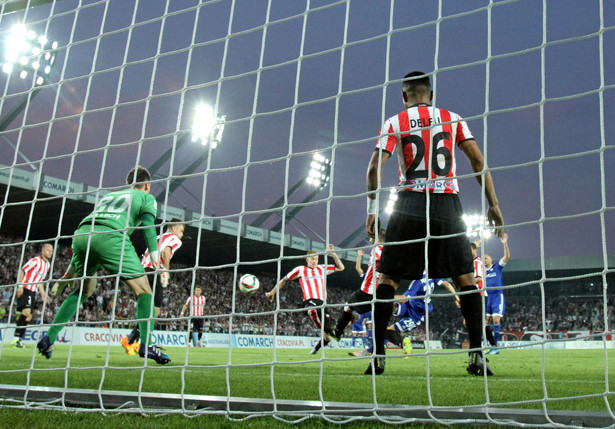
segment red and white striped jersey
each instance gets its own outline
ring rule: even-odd
[[[180,239],[172,232],[167,232],[157,237],[158,245],[158,249],[160,253],[161,258],[158,266],[163,267],[162,256],[162,251],[168,246],[171,250],[171,257],[174,255],[175,251],[181,247],[182,243]],[[145,268],[153,268],[149,252],[147,249],[141,261],[141,265]]]
[[[202,295],[198,296],[194,295],[189,297],[185,304],[186,306],[190,307],[191,316],[203,316],[204,314],[205,297]]]
[[[289,280],[293,280],[298,279],[303,292],[303,300],[314,299],[324,300],[324,286],[325,276],[335,272],[335,265],[326,265],[322,264],[313,269],[306,266],[298,266],[288,273],[286,277]]]
[[[442,109],[436,108],[426,104],[413,105],[397,115],[387,119],[380,132],[376,149],[385,151],[391,154],[397,149],[399,168],[399,185],[405,189],[420,192],[425,192],[427,180],[433,180],[428,184],[430,193],[459,193],[459,187],[456,177],[456,166],[455,147],[464,141],[473,137],[466,123],[458,114]]]
[[[487,291],[484,287],[484,266],[482,260],[478,257],[476,257],[473,262],[474,268],[474,277],[479,277],[482,279],[476,284],[477,288],[481,291],[481,295],[486,296],[487,296]]]
[[[361,285],[361,291],[373,295],[377,283],[380,275],[377,270],[379,264],[382,251],[383,245],[379,245],[371,250],[369,261],[369,265],[365,274],[363,281]],[[374,273],[376,273],[375,279],[374,277]]]
[[[50,268],[50,265],[48,261],[44,260],[42,256],[38,256],[29,260],[22,268],[24,274],[23,283],[25,283],[23,287],[31,291],[36,292],[38,288],[38,284],[42,282],[44,278],[47,274]]]

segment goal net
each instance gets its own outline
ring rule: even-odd
[[[563,2],[529,0],[434,2],[335,0],[190,0],[163,2],[139,0],[7,0],[0,7],[0,191],[0,405],[9,407],[137,413],[226,414],[231,420],[265,416],[295,423],[315,416],[335,423],[370,419],[390,423],[486,423],[516,425],[613,426],[612,370],[613,270],[615,147],[608,134],[614,130],[615,66],[615,2]],[[316,250],[320,263],[335,264],[328,245],[333,245],[346,270],[327,277],[324,301],[334,320],[361,282],[355,267],[367,270],[372,245],[365,234],[365,173],[381,124],[404,108],[401,93],[402,76],[415,69],[429,74],[434,92],[432,104],[459,113],[466,120],[492,174],[504,218],[512,256],[504,271],[505,312],[501,320],[499,354],[488,355],[494,377],[468,376],[467,330],[450,294],[438,288],[428,297],[435,308],[409,336],[413,351],[389,344],[386,373],[376,376],[363,375],[371,356],[361,352],[371,337],[348,327],[342,339],[309,354],[322,335],[302,306],[303,296],[297,282],[288,282],[270,302],[265,295],[296,266],[304,265],[307,250]],[[120,343],[136,323],[136,295],[115,276],[101,270],[95,279],[98,286],[59,335],[51,359],[44,359],[35,349],[69,292],[42,299],[70,265],[72,236],[82,219],[110,192],[124,188],[126,172],[141,164],[152,174],[151,193],[157,199],[157,234],[181,223],[185,228],[182,244],[170,262],[170,286],[163,289],[161,311],[148,342],[164,347],[172,362],[164,366],[125,353]],[[457,150],[460,197],[466,213],[479,223],[468,232],[481,241],[479,256],[498,264],[505,247],[481,222],[488,205],[462,150]],[[49,271],[25,311],[17,293],[24,287],[23,266],[48,243],[53,246]],[[384,167],[377,206],[386,225],[388,200],[396,198],[397,164],[394,158]],[[237,285],[243,273],[257,276],[261,289],[245,295]],[[191,307],[197,287],[206,298],[203,319]],[[141,226],[131,237],[137,252],[146,251]]]

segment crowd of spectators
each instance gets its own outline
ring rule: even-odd
[[[309,317],[302,308],[302,294],[298,284],[286,287],[279,297],[279,311],[275,311],[278,303],[270,303],[263,294],[275,285],[276,279],[267,273],[253,273],[260,279],[260,290],[252,295],[246,295],[240,292],[235,280],[245,273],[228,270],[216,270],[181,266],[173,263],[171,267],[170,284],[163,292],[163,302],[161,316],[156,329],[171,330],[185,330],[187,325],[187,319],[180,316],[180,311],[196,286],[201,287],[206,298],[205,315],[205,331],[214,333],[227,332],[231,326],[233,332],[251,334],[272,334],[274,329],[280,335],[318,335]],[[106,325],[112,322],[115,326],[126,328],[132,325],[136,314],[136,301],[134,293],[115,277],[110,277],[101,272],[98,276],[98,286],[91,297],[86,301],[78,315],[77,323],[87,325]],[[14,323],[11,311],[17,274],[25,262],[39,253],[40,244],[24,244],[21,240],[0,236],[0,267],[0,307],[6,311],[0,314],[0,323]],[[53,297],[43,305],[39,296],[33,318],[33,324],[40,323],[43,316],[43,323],[50,324],[62,301],[71,290],[66,289],[62,297]],[[67,269],[71,256],[70,247],[57,245],[48,283],[50,287],[55,279],[60,278]],[[342,303],[348,294],[347,290],[330,287],[327,292],[329,302]],[[339,309],[333,308],[329,312],[336,313]]]
[[[205,315],[205,332],[230,332],[249,334],[271,334],[275,331],[278,335],[319,335],[302,306],[302,293],[298,284],[290,283],[279,295],[279,310],[276,302],[270,303],[263,294],[272,288],[278,280],[267,273],[252,272],[260,279],[260,290],[252,295],[244,295],[236,286],[236,281],[243,273],[228,269],[208,269],[182,266],[172,263],[170,286],[165,289],[161,316],[156,329],[171,330],[186,330],[187,318],[180,316],[180,310],[196,286],[201,287],[206,298]],[[86,325],[130,327],[136,314],[135,294],[115,277],[108,277],[99,272],[98,287],[79,312],[77,323]],[[604,304],[601,296],[579,296],[575,300],[573,294],[556,293],[544,296],[546,328],[551,331],[600,330],[604,328]],[[41,243],[25,243],[17,238],[0,236],[0,323],[14,323],[13,295],[18,271],[25,262],[39,253]],[[541,295],[516,293],[506,295],[507,309],[503,325],[503,331],[543,330],[542,301]],[[450,347],[456,342],[463,320],[451,297],[441,293],[433,298],[434,310],[428,318],[429,338],[442,341]],[[71,291],[67,290],[62,297],[53,297],[43,305],[39,296],[32,323],[51,323],[64,297]],[[58,279],[65,272],[71,257],[71,247],[59,245],[55,250],[50,279]],[[334,305],[328,311],[335,319],[352,290],[328,286],[327,291],[327,302]],[[607,305],[607,318],[610,327],[615,323],[614,299],[609,295]],[[426,326],[422,325],[411,334],[417,340],[427,339]]]

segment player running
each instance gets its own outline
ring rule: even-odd
[[[318,264],[318,253],[313,250],[308,251],[306,259],[307,266],[298,266],[291,271],[284,277],[280,281],[271,291],[265,293],[266,297],[272,302],[279,291],[288,281],[298,279],[303,292],[303,306],[308,309],[308,314],[312,320],[316,329],[323,328],[324,332],[323,337],[324,341],[318,341],[311,353],[315,354],[320,348],[325,346],[330,342],[333,331],[333,323],[326,309],[322,309],[325,297],[325,276],[329,275],[335,272],[343,271],[345,267],[337,255],[334,251],[334,246],[330,244],[328,248],[330,256],[334,259],[335,265],[330,265]],[[324,324],[322,323],[321,316],[324,312]]]
[[[21,341],[26,331],[26,327],[32,319],[32,311],[35,307],[35,301],[37,290],[40,294],[43,302],[47,301],[46,293],[43,280],[48,274],[50,267],[50,260],[53,254],[53,245],[46,243],[41,246],[41,255],[30,259],[20,270],[18,276],[18,286],[16,292],[16,309],[18,313],[15,332],[15,338],[10,344],[17,348],[23,348],[25,347]]]
[[[153,328],[154,321],[152,316],[152,290],[129,237],[138,226],[144,227],[143,232],[147,246],[156,265],[159,259],[154,224],[157,212],[156,200],[150,193],[150,172],[141,166],[130,170],[126,179],[128,189],[112,192],[101,198],[93,212],[82,220],[74,235],[72,243],[73,255],[70,271],[74,271],[75,277],[86,277],[85,288],[78,288],[69,294],[62,304],[48,332],[37,344],[38,351],[48,359],[52,356],[53,345],[60,331],[75,314],[78,308],[87,298],[94,283],[89,280],[103,267],[109,274],[119,274],[121,279],[137,294],[137,318],[141,319],[140,323],[140,341],[139,356],[150,358],[160,364],[166,364],[172,360],[155,345],[147,346],[148,334]]]

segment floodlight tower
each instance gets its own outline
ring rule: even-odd
[[[27,29],[25,25],[19,24],[12,28],[5,42],[4,55],[2,59],[2,71],[10,76],[15,71],[19,71],[19,77],[24,80],[31,76],[35,88],[27,93],[21,103],[9,112],[0,122],[0,132],[4,131],[9,125],[25,108],[47,82],[56,58],[58,45],[57,41],[50,42],[46,36],[37,34],[33,31]]]
[[[225,126],[226,116],[216,116],[213,108],[205,103],[202,103],[196,106],[193,118],[192,128],[191,132],[184,135],[176,144],[176,151],[190,141],[194,143],[199,143],[206,148],[202,152],[179,176],[187,175],[193,173],[207,158],[212,150],[218,147],[221,141]],[[152,175],[165,163],[172,153],[173,148],[169,148],[159,159],[154,162],[150,168],[150,172]],[[179,177],[181,178],[172,179],[169,188],[169,195],[172,195],[175,190],[185,182],[186,177]],[[161,191],[156,198],[160,201],[164,199],[165,191]]]
[[[251,223],[252,226],[259,227],[269,218],[276,212],[273,210],[279,207],[285,202],[285,197],[288,199],[298,191],[303,184],[307,183],[310,185],[318,187],[316,193],[326,186],[329,180],[330,162],[329,160],[320,154],[316,153],[313,157],[310,165],[310,169],[307,178],[299,180],[296,184],[291,187],[285,195],[283,195],[270,206],[268,211],[260,215],[255,221]]]
[[[478,239],[483,240],[489,239],[493,233],[489,227],[489,222],[486,216],[479,214],[472,214],[470,215],[464,214],[463,219],[466,224],[467,228],[467,235],[471,242]]]
[[[340,247],[349,247],[351,243],[355,242],[360,236],[362,239],[358,244],[363,244],[367,242],[366,229],[365,224],[361,224],[349,236],[340,243]],[[385,211],[389,216],[393,211],[393,207],[398,198],[398,188],[391,188],[389,191],[389,196],[385,207]]]
[[[285,222],[289,222],[297,215],[300,210],[304,208],[304,204],[314,199],[321,190],[328,185],[330,178],[331,161],[319,153],[314,153],[308,176],[305,180],[309,185],[314,186],[314,190],[297,206],[286,213]],[[280,230],[284,221],[280,220],[271,230]]]

